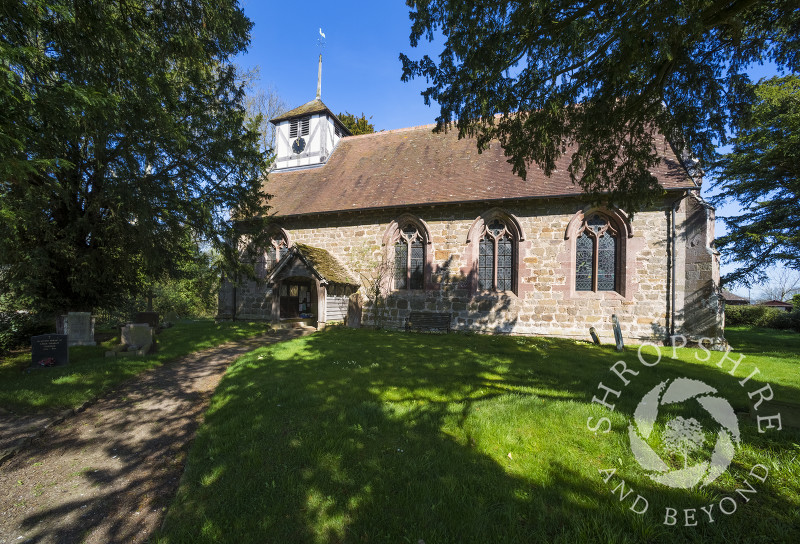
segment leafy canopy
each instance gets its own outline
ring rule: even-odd
[[[755,103],[753,108],[737,122],[739,130],[733,141],[733,150],[722,158],[718,164],[716,187],[719,191],[717,201],[733,200],[743,208],[742,213],[724,219],[728,228],[728,233],[716,241],[728,259],[741,265],[726,277],[727,281],[748,284],[764,278],[765,269],[771,265],[782,264],[791,269],[800,270],[800,78],[793,76],[768,79],[752,87]]]
[[[363,112],[360,117],[348,112],[337,114],[338,118],[346,128],[350,131],[352,135],[370,134],[375,132],[375,128],[373,124],[368,121],[372,119],[371,115],[368,119]]]
[[[767,59],[795,71],[800,65],[800,13],[794,0],[654,0],[591,1],[537,0],[522,2],[507,0],[407,0],[412,23],[410,41],[415,48],[421,39],[445,41],[438,61],[426,56],[416,61],[401,53],[404,80],[423,76],[431,85],[422,93],[426,104],[435,99],[441,106],[437,129],[454,123],[461,136],[475,136],[481,150],[494,138],[499,139],[516,173],[525,178],[528,166],[536,162],[549,176],[561,154],[571,153],[570,174],[594,200],[609,198],[632,212],[661,194],[651,170],[663,149],[654,138],[654,129],[665,136],[680,156],[693,156],[707,166],[715,160],[715,146],[726,141],[726,125],[742,108],[748,78],[743,71],[747,65]]]
[[[232,264],[238,255],[228,208],[249,217],[265,216],[265,198],[260,185],[266,162],[259,148],[258,119],[247,121],[231,58],[247,46],[252,25],[235,0],[176,2],[69,0],[6,0],[0,9],[0,196],[0,290],[13,294],[18,303],[34,309],[92,309],[134,294],[149,283],[177,273],[194,257],[199,243],[223,252]]]

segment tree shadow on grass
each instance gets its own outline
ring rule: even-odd
[[[263,341],[252,340],[249,347],[239,346],[227,348],[220,353],[195,354],[182,360],[181,364],[168,365],[127,384],[86,410],[55,427],[0,469],[0,508],[5,514],[0,521],[0,540],[24,535],[25,542],[82,542],[89,534],[91,542],[141,542],[155,529],[175,492],[189,444],[199,423],[204,403],[211,393],[208,389],[227,365],[225,359],[263,345]],[[283,337],[293,337],[288,331]]]
[[[431,336],[382,332],[331,331],[251,356],[231,369],[218,390],[196,442],[177,498],[171,508],[158,542],[567,542],[583,541],[622,542],[670,541],[674,535],[662,532],[658,518],[643,519],[627,510],[631,503],[618,501],[596,473],[603,465],[590,450],[591,436],[574,445],[554,431],[555,455],[552,444],[526,443],[526,428],[548,424],[549,402],[588,402],[601,376],[608,372],[610,351],[553,339],[510,339],[500,344],[485,337],[468,335]],[[660,506],[681,498],[681,493],[646,484],[638,492],[658,495]],[[737,542],[736,531],[714,533]],[[682,533],[683,541],[693,541],[692,533]],[[585,426],[585,419],[566,423]]]

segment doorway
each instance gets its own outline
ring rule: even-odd
[[[281,282],[280,291],[280,319],[294,319],[316,315],[316,302],[314,290],[311,282],[306,279],[286,279]]]

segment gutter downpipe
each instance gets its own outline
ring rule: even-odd
[[[677,199],[671,207],[671,288],[670,319],[669,344],[674,346],[675,324],[675,318],[676,312],[675,308],[676,300],[676,244],[675,240],[676,236],[676,228],[675,224],[676,218],[676,207],[679,206],[681,199]]]

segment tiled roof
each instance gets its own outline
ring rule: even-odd
[[[722,289],[722,296],[726,302],[738,301],[739,302],[743,301],[749,303],[748,299],[735,294],[725,289]]]
[[[270,120],[273,124],[277,124],[282,121],[297,117],[319,113],[328,113],[343,130],[349,135],[350,131],[345,127],[334,113],[319,99],[315,99],[311,101],[279,116]]]
[[[778,307],[787,308],[792,308],[794,304],[776,300],[769,300],[771,301],[762,302],[761,305],[764,306]]]
[[[529,166],[526,181],[514,174],[499,142],[492,142],[491,147],[479,155],[474,138],[458,139],[456,131],[433,133],[434,124],[417,127],[343,138],[324,166],[290,171],[275,171],[270,173],[265,188],[267,193],[274,195],[270,203],[273,212],[281,216],[430,204],[581,195],[580,187],[572,183],[567,169],[570,159],[569,149],[558,161],[556,169],[549,178],[535,165]],[[664,138],[660,136],[656,142],[665,158],[654,172],[665,189],[691,188],[695,187]]]

